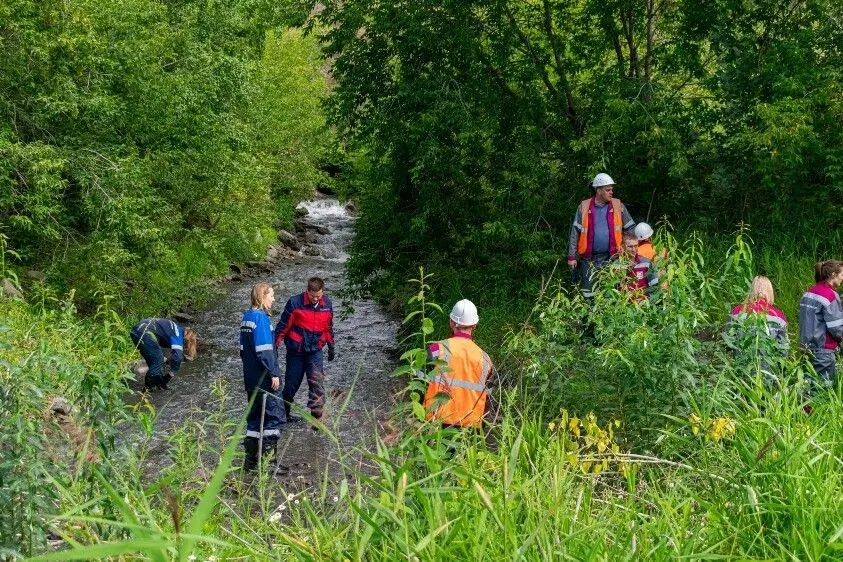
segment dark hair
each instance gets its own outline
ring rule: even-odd
[[[843,267],[843,262],[835,260],[827,260],[815,264],[815,282],[826,282],[838,273]]]
[[[587,188],[588,190],[592,195],[596,193],[596,189],[593,184],[593,180],[590,180],[587,185]]]
[[[628,239],[633,239],[637,242],[639,241],[637,235],[633,232],[635,231],[624,231],[622,237],[623,241],[630,240]]]
[[[322,278],[314,276],[309,279],[307,287],[309,291],[318,291],[324,289],[324,281]]]

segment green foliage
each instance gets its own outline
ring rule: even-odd
[[[286,212],[317,184],[319,167],[329,141],[319,104],[326,87],[314,40],[294,31],[272,31],[283,25],[303,22],[306,8],[300,3],[257,0],[218,3],[147,0],[55,2],[13,0],[4,4],[0,67],[0,216],[11,247],[20,254],[20,266],[46,269],[49,283],[61,294],[73,289],[86,311],[95,308],[99,291],[122,296],[126,311],[154,313],[183,301],[204,277],[224,272],[229,262],[258,258],[275,236],[268,229],[280,211]]]
[[[57,509],[58,491],[49,481],[79,480],[81,490],[92,493],[87,464],[113,452],[118,425],[126,420],[129,414],[121,398],[127,374],[125,367],[130,346],[124,334],[122,321],[106,306],[102,306],[93,320],[82,321],[76,317],[74,303],[69,299],[40,310],[19,301],[4,300],[0,304],[0,417],[10,422],[2,424],[0,454],[0,501],[6,507],[0,514],[0,541],[8,551],[28,554],[40,549],[46,532],[46,516]],[[73,410],[66,416],[53,413],[51,402],[59,397]]]
[[[399,3],[344,0],[325,3],[323,40],[337,83],[330,100],[331,122],[367,161],[349,182],[356,191],[361,214],[349,272],[359,284],[392,292],[422,263],[430,270],[456,269],[461,283],[469,276],[488,280],[472,283],[486,291],[505,284],[509,290],[529,295],[539,277],[568,255],[567,238],[576,201],[587,196],[585,185],[595,172],[608,171],[618,183],[617,193],[638,221],[665,216],[682,231],[694,226],[712,233],[730,230],[739,220],[752,224],[758,241],[776,241],[782,232],[798,235],[802,224],[823,225],[831,232],[841,224],[835,198],[841,188],[841,48],[843,7],[832,0],[812,0],[792,5],[759,1],[680,2],[676,3],[534,0],[519,2],[492,0]]]
[[[797,357],[787,362],[781,387],[765,387],[756,371],[740,369],[714,342],[693,338],[679,351],[650,339],[656,348],[649,354],[640,351],[645,335],[629,334],[630,321],[643,320],[642,333],[674,323],[678,332],[709,327],[723,304],[710,289],[736,284],[741,295],[752,253],[740,233],[727,265],[718,263],[717,274],[706,273],[707,255],[699,242],[682,245],[666,239],[671,261],[665,266],[670,284],[659,301],[646,305],[619,300],[608,275],[601,296],[621,327],[612,334],[610,325],[597,323],[596,337],[605,339],[600,347],[559,343],[575,334],[581,302],[548,289],[537,305],[533,331],[510,340],[512,354],[537,358],[538,364],[508,360],[509,377],[523,379],[504,394],[500,419],[485,435],[442,428],[414,417],[410,404],[418,399],[410,393],[394,421],[403,425],[398,433],[378,437],[359,451],[334,441],[341,466],[315,488],[294,493],[263,475],[244,481],[230,466],[237,426],[227,415],[225,384],[213,390],[217,401],[204,415],[204,425],[187,424],[169,437],[171,465],[152,475],[143,476],[145,444],[112,456],[112,478],[95,478],[98,493],[92,495],[80,478],[58,487],[62,515],[50,522],[73,548],[40,556],[43,560],[171,557],[327,560],[464,559],[673,559],[677,558],[806,559],[838,558],[841,547],[839,487],[843,478],[843,425],[839,392],[831,391],[815,399],[812,416],[804,416],[800,382],[807,370]],[[647,376],[667,360],[677,360],[682,383],[667,397],[668,377],[640,389],[641,406],[593,403],[569,381],[594,379],[594,365],[582,366],[580,357],[609,359],[598,372],[611,384],[625,384],[627,361]],[[422,271],[412,283],[415,335],[400,372],[411,375],[426,367],[419,354],[431,332],[430,276]],[[534,379],[564,363],[565,368],[551,373],[569,378],[562,400],[546,398],[561,391],[551,379],[540,389]],[[652,310],[671,318],[661,325]],[[567,402],[572,409],[554,409]]]

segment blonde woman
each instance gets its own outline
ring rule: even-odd
[[[246,455],[244,466],[247,470],[254,470],[258,464],[259,451],[261,438],[263,439],[263,453],[274,457],[276,447],[285,418],[280,394],[281,388],[280,370],[274,350],[271,323],[269,315],[275,298],[273,288],[268,283],[257,283],[251,293],[251,307],[243,313],[240,331],[240,355],[243,363],[244,383],[247,399],[253,402],[247,418],[247,429],[244,444]]]
[[[786,357],[789,346],[787,331],[787,319],[783,312],[774,305],[775,298],[772,284],[766,276],[756,276],[752,281],[749,292],[744,303],[735,306],[731,312],[729,329],[727,333],[727,342],[737,357],[747,359],[760,356],[762,370],[767,376],[771,376],[769,360],[772,350]]]

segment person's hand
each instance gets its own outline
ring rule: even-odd
[[[333,361],[335,357],[335,351],[334,347],[329,347],[328,349],[328,353],[327,357],[328,361]]]
[[[577,264],[577,260],[575,259],[568,259],[567,262],[570,269],[572,269],[576,268]]]
[[[273,391],[277,391],[280,387],[280,377],[272,377],[271,382],[271,388]]]

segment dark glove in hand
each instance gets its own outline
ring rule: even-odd
[[[329,347],[327,357],[328,361],[333,361],[335,357],[335,351],[334,347]]]

